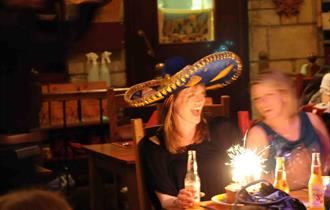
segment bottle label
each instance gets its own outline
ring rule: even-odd
[[[313,185],[315,186],[311,186],[309,192],[309,202],[312,207],[323,207],[324,203],[324,193],[323,186],[317,186]]]
[[[194,201],[196,202],[200,202],[200,183],[198,182],[188,182],[186,181],[185,185],[185,189],[190,190],[194,192]]]

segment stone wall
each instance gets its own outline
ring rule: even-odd
[[[259,70],[259,56],[260,52],[268,54],[269,63],[269,67],[292,74],[300,73],[300,69],[303,64],[308,63],[307,56],[313,53],[321,57],[323,56],[322,35],[321,29],[317,25],[317,16],[319,9],[317,5],[317,0],[305,0],[300,6],[300,15],[288,17],[284,16],[279,16],[276,11],[276,7],[272,0],[249,0],[248,10],[249,18],[249,48],[250,70],[250,78],[253,79]]]
[[[111,86],[116,87],[126,87],[125,57],[125,48],[113,50],[109,49],[106,51],[111,51],[111,63],[109,66],[110,74],[109,74]],[[87,60],[85,54],[89,52],[84,53],[75,53],[69,56],[67,62],[68,72],[70,76],[70,81],[73,83],[79,83],[88,82],[89,69],[85,67],[87,67],[86,62]],[[94,23],[111,22],[117,22],[121,23],[124,21],[123,0],[113,0],[101,8],[96,15],[93,21]],[[99,68],[101,64],[101,52],[95,52],[98,56],[99,54],[98,63]],[[111,37],[108,38],[111,39]]]

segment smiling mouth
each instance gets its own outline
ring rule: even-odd
[[[190,111],[192,112],[194,116],[200,116],[202,108],[194,108]]]
[[[272,111],[271,109],[266,109],[262,112],[267,113],[268,113]]]

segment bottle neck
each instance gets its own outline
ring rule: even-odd
[[[276,170],[275,177],[276,180],[286,180],[286,172],[283,170]]]
[[[196,155],[195,151],[189,151],[188,154],[187,170],[187,173],[192,173],[197,174],[197,166]]]
[[[321,164],[320,157],[319,153],[313,153],[312,156],[311,172],[311,174],[318,175],[322,176]]]
[[[322,176],[321,166],[319,165],[312,165],[311,172],[311,173],[315,175],[319,175]]]
[[[276,179],[286,179],[285,166],[285,161],[284,157],[277,157],[276,160],[275,176]]]

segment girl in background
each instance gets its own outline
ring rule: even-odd
[[[267,159],[266,170],[272,173],[275,169],[275,156],[284,156],[286,160],[286,166],[287,178],[290,189],[294,190],[303,188],[307,186],[310,175],[311,152],[321,152],[323,162],[324,170],[328,170],[328,162],[330,151],[330,141],[328,132],[323,122],[318,116],[311,113],[299,112],[298,101],[296,94],[296,89],[291,78],[279,71],[265,71],[259,75],[256,79],[252,81],[250,86],[252,100],[255,107],[263,119],[254,125],[250,130],[248,134],[246,143],[247,147],[255,149],[258,151],[264,150],[263,155]]]

